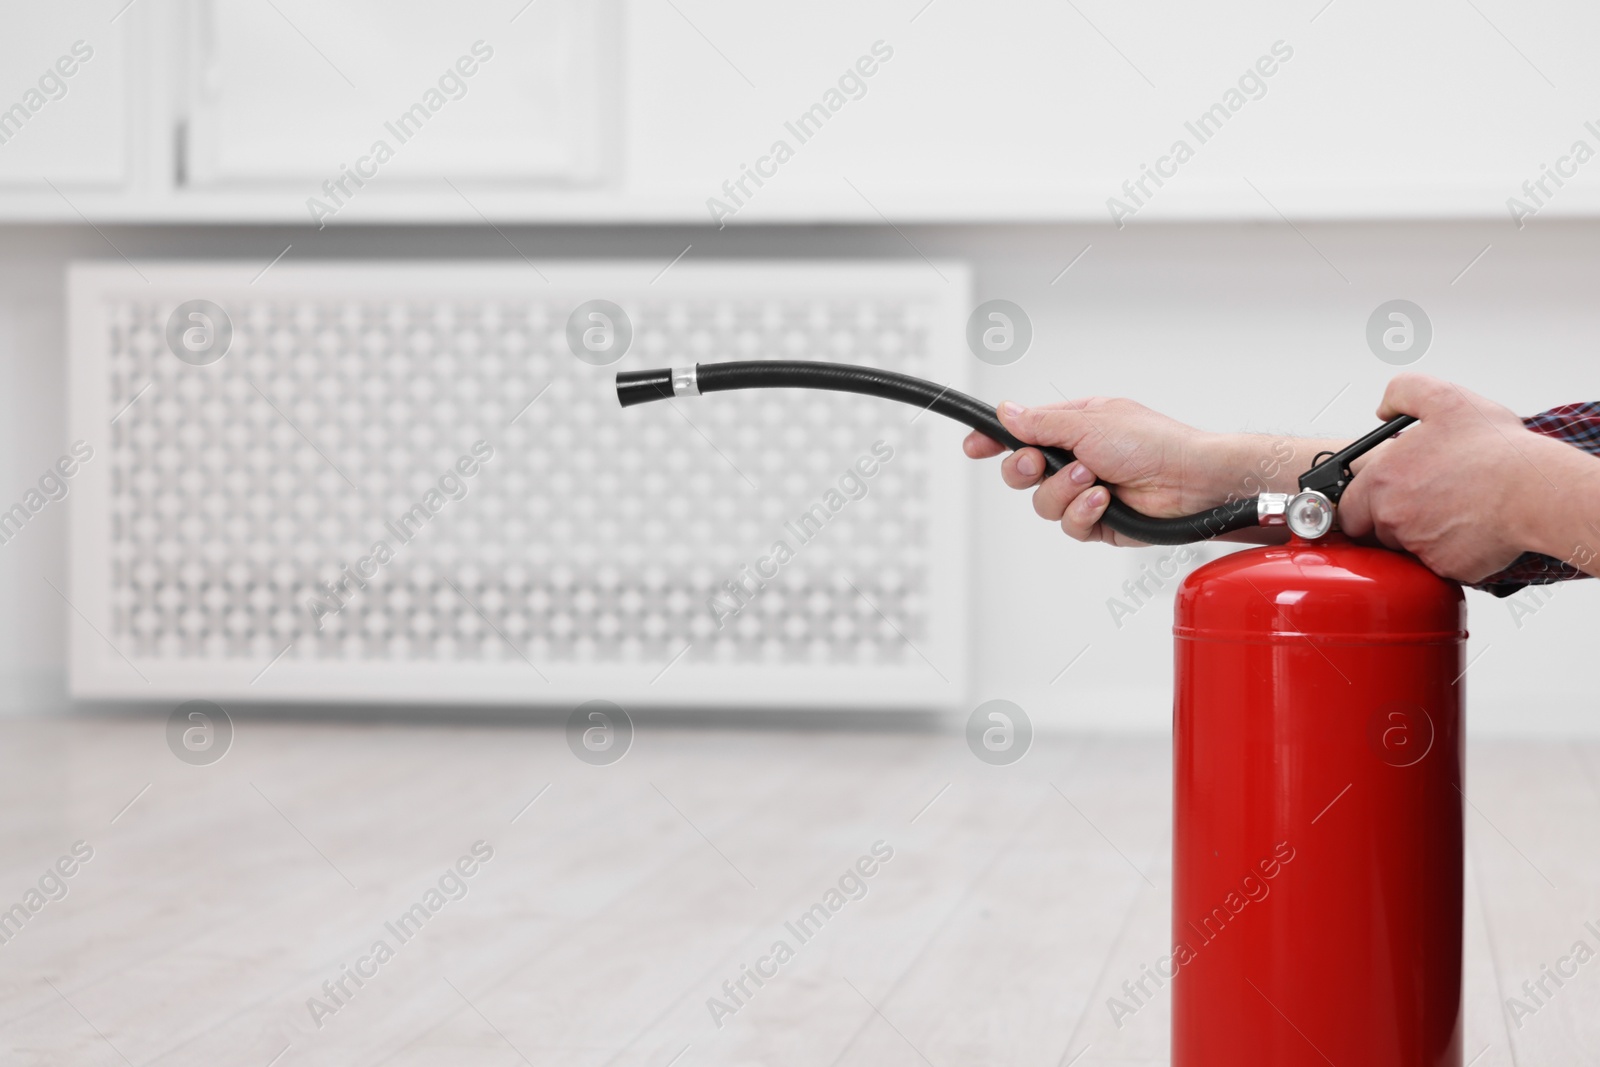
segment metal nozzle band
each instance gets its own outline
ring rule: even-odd
[[[1259,526],[1278,526],[1287,524],[1287,508],[1290,495],[1282,493],[1262,493],[1257,496],[1257,521]]]

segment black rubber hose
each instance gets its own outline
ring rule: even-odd
[[[1073,453],[1062,448],[1029,445],[1010,433],[996,415],[993,407],[965,394],[916,377],[874,368],[824,362],[765,360],[698,364],[695,383],[700,393],[755,388],[806,388],[862,394],[897,401],[936,412],[975,429],[1009,448],[1038,447],[1043,455],[1047,474],[1057,473],[1073,461]],[[1246,497],[1193,515],[1157,519],[1134,510],[1113,494],[1101,521],[1110,529],[1141,542],[1157,545],[1187,544],[1258,525],[1256,497]],[[674,396],[671,369],[618,372],[616,382],[617,396],[623,408]]]

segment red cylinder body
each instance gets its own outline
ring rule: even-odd
[[[1462,1007],[1464,602],[1460,589],[1404,555],[1354,544],[1336,534],[1322,540],[1237,552],[1198,568],[1181,584],[1176,607],[1173,959],[1172,1067],[1460,1067]]]

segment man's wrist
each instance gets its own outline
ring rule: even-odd
[[[1199,488],[1200,506],[1209,506],[1269,490],[1262,475],[1257,471],[1267,456],[1266,439],[1246,434],[1208,434],[1200,456],[1200,469],[1194,472]]]
[[[1302,438],[1285,435],[1239,434],[1214,435],[1211,450],[1211,471],[1202,475],[1208,495],[1219,501],[1255,495],[1262,492],[1293,493],[1298,491],[1298,477],[1311,467],[1317,453],[1342,448],[1349,441],[1337,439]]]

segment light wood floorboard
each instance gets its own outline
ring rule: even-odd
[[[1011,768],[979,763],[959,735],[925,731],[640,726],[632,752],[612,767],[584,765],[550,726],[242,719],[229,755],[211,767],[188,767],[167,751],[160,719],[73,719],[0,722],[0,907],[8,907],[79,839],[95,854],[0,951],[0,1030],[5,1064],[463,1067],[554,1063],[584,1067],[818,1064],[839,1067],[993,1064],[1143,1067],[1167,1062],[1171,990],[1162,988],[1119,1022],[1106,1003],[1167,949],[1170,900],[1170,746],[1158,739],[1043,737]],[[1600,744],[1496,741],[1473,744],[1469,758],[1465,1056],[1477,1067],[1600,1062],[1600,957],[1515,1019],[1506,1004],[1582,940],[1599,951],[1600,852]],[[495,854],[404,944],[387,928],[481,840]],[[894,852],[803,942],[789,928],[877,844]],[[395,955],[316,1023],[307,1003],[382,937]],[[782,938],[795,951],[772,978],[725,993]]]

